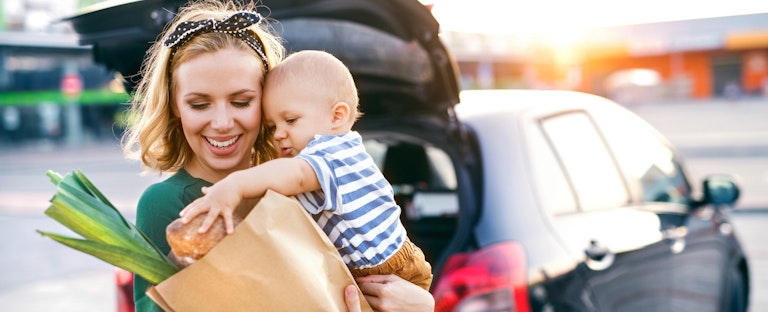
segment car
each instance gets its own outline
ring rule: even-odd
[[[418,0],[363,1],[341,0],[298,1],[264,1],[289,51],[313,49],[329,51],[348,65],[357,83],[364,115],[355,127],[364,137],[365,145],[391,184],[402,210],[401,217],[412,240],[421,247],[433,268],[434,279],[430,290],[436,299],[436,311],[747,311],[750,293],[749,264],[729,217],[741,191],[731,176],[715,173],[698,182],[690,180],[683,158],[663,135],[625,107],[597,95],[561,90],[459,90],[457,64],[439,37],[439,23]],[[82,43],[92,45],[96,61],[128,77],[137,73],[147,47],[183,1],[144,0],[119,3],[97,10],[84,11],[70,19]],[[130,274],[118,272],[119,299],[130,309]]]

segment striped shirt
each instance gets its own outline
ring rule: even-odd
[[[299,194],[296,197],[301,204],[313,217],[322,230],[326,233],[341,255],[348,267],[357,269],[372,267],[382,263],[400,249],[406,239],[406,231],[400,220],[400,208],[394,200],[392,187],[366,151],[359,133],[352,131],[346,134],[325,136],[316,135],[296,157],[304,159],[313,167],[322,190]]]

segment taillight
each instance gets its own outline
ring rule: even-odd
[[[135,312],[135,307],[133,297],[133,274],[127,270],[116,268],[115,271],[115,278],[117,289],[117,312]]]
[[[433,292],[436,304],[435,311],[459,311],[463,312],[472,311],[530,311],[527,289],[525,253],[523,247],[517,242],[505,242],[496,244],[474,252],[457,254],[450,257],[443,268]]]

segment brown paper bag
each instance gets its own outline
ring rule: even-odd
[[[354,283],[354,279],[335,248],[328,238],[295,199],[289,198],[269,190],[236,229],[234,233],[224,239],[203,258],[147,291],[148,295],[165,310],[181,312],[198,311],[347,311],[343,291],[346,286]],[[371,311],[361,292],[357,290],[364,311]]]

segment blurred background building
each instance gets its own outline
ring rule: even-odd
[[[567,31],[543,33],[516,31],[485,33],[467,31],[443,30],[442,37],[458,61],[462,89],[518,88],[533,89],[571,89],[606,96],[626,105],[673,100],[691,100],[717,98],[764,97],[768,92],[768,13],[763,13],[584,29],[575,34]],[[84,7],[104,0],[2,0],[0,7],[0,146],[32,142],[76,143],[118,138],[122,132],[115,120],[121,120],[128,100],[121,77],[94,63],[89,47],[81,46],[65,19]],[[500,20],[497,27],[513,27]],[[430,9],[433,4],[423,1]]]
[[[716,97],[766,96],[768,89],[768,13],[752,14],[588,29],[574,36],[560,39],[540,34],[494,35],[483,34],[447,33],[443,36],[459,61],[463,88],[552,88],[578,90],[608,97],[627,105],[644,102],[674,99],[705,99]]]
[[[1,0],[0,14],[0,145],[35,142],[48,143],[65,142],[78,144],[86,141],[115,137],[114,119],[127,101],[127,96],[119,83],[113,83],[116,75],[93,63],[89,47],[80,46],[70,27],[62,19],[75,13],[77,9],[99,1],[53,0]]]

